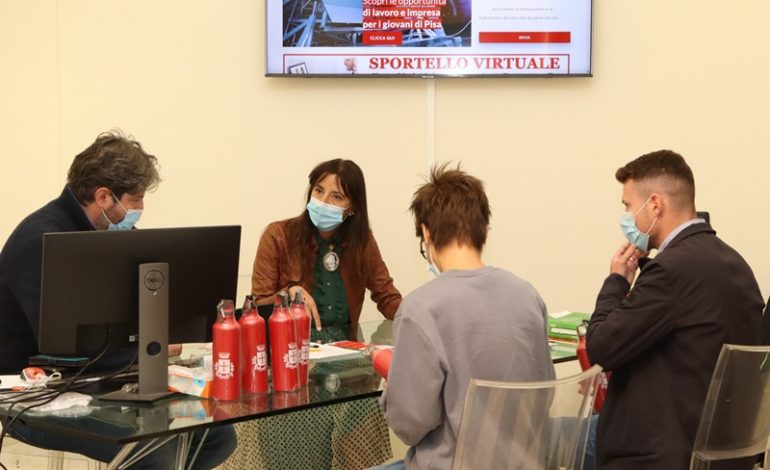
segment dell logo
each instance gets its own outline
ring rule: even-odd
[[[144,286],[149,290],[154,292],[159,290],[163,287],[165,282],[165,278],[162,272],[157,270],[151,270],[145,275],[144,280]]]

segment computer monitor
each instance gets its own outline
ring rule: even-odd
[[[136,345],[139,350],[139,395],[154,399],[165,393],[167,386],[167,343],[211,341],[211,327],[215,320],[217,303],[224,298],[234,299],[236,295],[241,226],[201,227],[57,233],[45,233],[43,243],[39,337],[39,351],[45,354],[71,354],[88,355],[100,350],[109,342],[110,346]]]

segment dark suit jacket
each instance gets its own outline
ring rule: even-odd
[[[587,352],[592,361],[612,371],[607,397],[602,408],[597,437],[597,465],[599,469],[686,469],[709,383],[723,343],[757,344],[764,303],[752,270],[738,253],[719,239],[708,224],[700,223],[689,226],[676,236],[666,248],[644,266],[632,290],[623,276],[612,274],[604,281],[587,332]]]
[[[18,374],[21,369],[27,366],[29,357],[38,353],[37,337],[38,337],[43,234],[53,232],[68,232],[94,230],[84,211],[71,191],[66,186],[60,196],[28,216],[20,223],[7,240],[0,254],[0,374]]]

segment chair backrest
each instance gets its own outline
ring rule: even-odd
[[[708,468],[708,462],[752,456],[762,453],[766,449],[770,431],[770,346],[744,346],[725,344],[722,349],[715,368],[705,402],[694,445],[690,468]]]
[[[510,469],[523,470],[560,469],[581,470],[598,377],[602,370],[600,366],[596,365],[578,375],[551,381],[514,383],[478,380],[474,379],[470,383],[462,417],[452,469]]]

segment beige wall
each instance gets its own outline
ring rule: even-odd
[[[269,79],[264,77],[264,2],[256,0],[208,1],[0,0],[0,169],[2,173],[0,242],[4,241],[21,218],[59,193],[72,157],[90,143],[98,132],[118,126],[133,135],[161,160],[163,184],[149,196],[141,227],[235,224],[243,225],[240,298],[245,294],[258,237],[267,222],[297,214],[302,208],[306,174],[315,163],[337,155],[355,159],[367,174],[371,220],[380,246],[397,284],[406,294],[427,278],[406,207],[429,161],[461,160],[465,168],[486,181],[494,211],[486,262],[509,269],[533,282],[552,310],[592,310],[595,293],[607,271],[610,255],[622,241],[618,227],[620,188],[611,175],[618,166],[647,151],[668,147],[683,152],[696,173],[698,208],[710,211],[716,229],[752,264],[764,293],[770,293],[770,264],[763,246],[770,228],[764,184],[770,165],[765,155],[770,139],[765,120],[770,98],[765,81],[770,72],[769,2],[752,0],[738,3],[648,0],[594,0],[594,77],[570,79]],[[364,315],[372,320],[378,315],[369,302]]]

